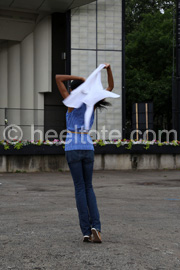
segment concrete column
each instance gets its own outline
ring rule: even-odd
[[[7,98],[8,90],[7,79],[7,62],[8,62],[7,43],[3,43],[0,48],[0,96],[1,94],[0,103],[0,108],[4,108],[7,107]]]
[[[51,18],[52,17],[48,16],[39,23],[36,28],[34,32],[34,98],[35,114],[34,118],[35,122],[35,130],[39,130],[35,133],[34,140],[44,139],[44,126],[43,128],[44,122],[44,97],[43,92],[51,92]]]
[[[16,42],[8,42],[8,107],[11,108],[20,108],[20,43]]]
[[[38,24],[34,32],[34,61],[35,81],[35,91],[39,93],[50,92],[51,92],[51,18],[52,17],[48,16]],[[37,104],[35,105],[39,105],[41,104]]]
[[[21,43],[21,108],[25,108],[30,109],[34,108],[34,59],[33,54],[34,56],[33,41],[33,34],[32,32],[29,36],[24,39]]]
[[[7,43],[3,43],[0,48],[0,140],[3,140],[3,134],[4,126],[1,125],[4,125],[5,115],[5,109],[3,109],[7,107],[8,92],[7,75],[7,66],[8,60],[7,47]]]
[[[15,124],[19,126],[20,124],[20,43],[16,42],[9,41],[8,44],[8,107],[7,114],[8,124]],[[19,133],[15,132],[17,133],[12,132],[11,137],[14,138],[19,138]],[[14,109],[9,109],[12,108]]]
[[[31,126],[34,122],[34,69],[34,46],[33,33],[32,33],[24,39],[21,44],[21,78],[20,82],[21,86],[21,103],[20,101],[21,109],[21,125],[23,132],[23,139],[28,140],[32,139],[31,138],[31,134],[30,130]]]

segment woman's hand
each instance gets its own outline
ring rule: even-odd
[[[104,69],[109,69],[110,68],[110,64],[108,63],[104,63],[105,65]]]
[[[84,77],[80,77],[80,81],[81,79],[84,83],[86,79]]]

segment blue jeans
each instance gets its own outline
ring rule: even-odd
[[[92,184],[93,167],[94,161],[94,151],[90,150],[72,150],[65,152],[66,157],[70,170],[73,179],[75,190],[76,205],[78,210],[80,226],[83,235],[91,235],[91,228],[95,228],[101,232],[100,218],[98,209],[95,195]]]

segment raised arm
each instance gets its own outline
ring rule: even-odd
[[[64,99],[69,96],[69,94],[63,82],[65,81],[72,80],[84,80],[82,81],[86,80],[82,77],[70,75],[56,75],[55,77],[58,88],[61,94]]]
[[[107,66],[103,67],[107,70],[108,82],[108,86],[106,90],[111,91],[113,90],[114,86],[114,82],[111,68],[110,64],[104,64]]]

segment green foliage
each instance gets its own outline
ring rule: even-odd
[[[145,147],[143,148],[147,150],[150,148],[150,144],[151,143],[147,142]]]
[[[127,145],[126,149],[131,150],[133,145],[133,142],[131,141],[129,141],[128,146]]]
[[[167,10],[167,9],[175,7],[176,0],[171,1],[157,0],[145,0],[147,1],[141,0],[126,0],[126,26],[125,24],[126,30],[126,34],[132,33],[131,32],[135,29],[137,29],[139,25],[143,18],[144,14],[153,14],[157,12],[158,11]]]
[[[36,145],[39,146],[41,146],[43,143],[43,141],[39,140],[38,141]]]
[[[4,148],[6,150],[10,149],[10,147],[7,143],[6,145],[5,143]]]
[[[101,139],[100,139],[97,144],[101,146],[105,146],[106,145],[104,141]]]
[[[23,143],[19,142],[15,144],[14,149],[17,149],[18,150],[22,148],[23,147]]]
[[[158,146],[162,147],[160,146],[163,146],[163,143],[160,143],[159,141]]]
[[[118,149],[121,145],[121,141],[119,141],[116,145],[116,146]]]
[[[154,107],[154,121],[161,118],[161,126],[164,122],[170,125],[171,121],[171,109],[172,103],[171,99],[173,59],[173,9],[175,6],[174,1],[154,1],[149,0],[145,2],[141,0],[142,1],[128,0],[126,6],[126,92],[127,120],[131,122],[132,110],[132,104],[138,102],[144,102],[153,101]]]

